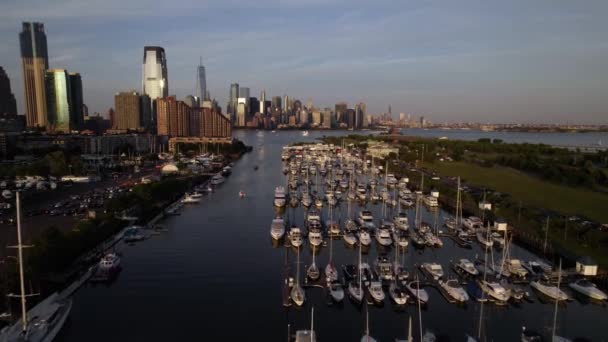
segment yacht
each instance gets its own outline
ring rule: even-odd
[[[554,300],[559,301],[565,301],[569,299],[568,295],[556,286],[555,286],[537,281],[531,281],[530,286],[538,291],[544,295]]]
[[[357,185],[356,195],[357,199],[358,199],[361,201],[365,201],[367,196],[365,186],[361,185],[359,185],[358,187]]]
[[[409,243],[407,233],[401,230],[395,229],[392,233],[392,238],[395,244],[403,248],[407,247]]]
[[[341,233],[339,224],[335,221],[331,220],[327,220],[326,222],[326,226],[329,236],[339,236]]]
[[[318,208],[322,208],[323,206],[323,200],[319,198],[316,198],[314,202],[316,207]]]
[[[344,291],[342,285],[339,280],[335,280],[328,283],[328,289],[331,297],[334,301],[338,303],[343,301],[344,295]]]
[[[219,174],[214,175],[211,180],[211,184],[213,185],[217,185],[222,184],[225,180],[225,179],[222,175],[218,173]]]
[[[479,272],[471,261],[467,259],[461,259],[456,263],[454,265],[455,269],[460,273],[463,273],[471,276],[475,276],[479,275]]]
[[[307,222],[312,221],[318,221],[319,223],[321,222],[321,218],[320,213],[316,208],[313,208],[309,210],[307,214],[306,219]]]
[[[376,304],[381,304],[383,303],[385,298],[385,294],[383,290],[381,281],[375,280],[371,280],[368,286],[368,289],[369,293],[373,300]]]
[[[480,280],[478,283],[481,289],[488,294],[491,298],[495,299],[499,303],[504,304],[509,300],[511,295],[510,291],[497,282],[492,282],[484,280]]]
[[[313,202],[312,198],[309,193],[305,192],[302,196],[301,202],[304,207],[309,207],[311,206]]]
[[[464,228],[470,231],[476,231],[482,228],[483,224],[482,220],[479,217],[471,216],[470,217],[462,219],[462,224]]]
[[[377,242],[382,246],[388,246],[392,245],[391,232],[386,224],[382,224],[380,228],[376,231],[375,237]]]
[[[313,220],[308,222],[308,229],[309,233],[308,234],[309,242],[312,246],[317,247],[321,245],[323,241],[323,238],[321,229],[321,225],[319,221],[318,221]]]
[[[451,298],[461,303],[468,301],[469,297],[467,293],[460,285],[457,279],[452,279],[445,281],[439,280],[438,284],[449,296]]]
[[[428,274],[433,277],[434,280],[438,280],[442,278],[444,276],[444,272],[442,267],[440,264],[434,263],[422,263],[422,265],[420,266],[422,270]]]
[[[409,229],[409,225],[407,213],[403,212],[399,212],[398,215],[394,216],[393,221],[393,222],[397,228],[401,230],[406,231]]]
[[[490,237],[494,243],[494,244],[500,248],[504,248],[506,242],[504,236],[497,232],[492,232],[494,233],[491,233]]]
[[[427,195],[429,196],[424,196],[423,199],[424,204],[432,208],[438,207],[438,202],[436,197],[431,195]]]
[[[528,271],[524,268],[520,260],[516,259],[508,259],[504,261],[505,267],[506,267],[510,274],[519,278],[524,279],[528,275]]]
[[[372,229],[376,228],[373,222],[373,216],[370,210],[363,210],[359,212],[358,217],[357,219],[360,226],[364,228]]]
[[[302,132],[302,136],[305,137],[309,136],[309,131],[306,130]]]
[[[315,261],[315,249],[313,245],[313,259],[311,264],[308,268],[307,270],[307,274],[308,278],[314,281],[318,280],[320,277],[320,271]]]
[[[276,218],[272,220],[271,229],[270,233],[273,239],[278,240],[282,238],[285,232],[285,224],[283,218],[279,217],[276,217]]]
[[[201,192],[195,191],[191,193],[190,192],[190,196],[193,198],[202,198],[203,196],[203,194]]]
[[[598,289],[596,285],[589,281],[585,279],[580,279],[568,284],[571,289],[589,297],[590,298],[595,300],[602,301],[608,300],[608,295],[599,289]]]
[[[117,254],[113,253],[108,253],[101,259],[98,265],[100,271],[105,272],[114,272],[120,269],[120,263],[121,259],[120,258]]]
[[[415,298],[422,304],[424,304],[428,302],[429,298],[428,292],[420,287],[419,281],[415,280],[406,284],[405,286],[408,291]]]
[[[289,232],[289,239],[290,241],[292,246],[296,247],[300,247],[302,245],[303,241],[301,231],[297,226],[292,226]]]
[[[408,198],[403,198],[399,200],[399,201],[401,205],[407,207],[411,207],[415,204],[413,200]]]
[[[284,207],[286,203],[286,201],[285,190],[283,186],[279,186],[275,188],[274,205],[279,208]]]
[[[198,203],[202,200],[200,198],[192,197],[192,195],[190,194],[186,194],[181,200],[180,202],[184,204],[191,204]]]
[[[478,240],[482,246],[487,247],[489,248],[493,246],[494,242],[491,238],[484,230],[483,228],[479,229],[478,229],[476,234]]]
[[[371,243],[371,237],[368,231],[367,230],[362,228],[358,232],[358,238],[361,245],[365,246],[369,246]]]
[[[388,258],[383,256],[379,256],[376,261],[375,266],[376,271],[382,281],[389,281],[393,279],[392,265]]]
[[[346,244],[350,246],[354,246],[357,242],[357,238],[353,232],[347,231],[349,232],[345,232],[343,236],[343,239]]]
[[[409,297],[405,291],[395,282],[391,282],[389,286],[389,295],[396,305],[403,305],[407,304],[407,301]]]

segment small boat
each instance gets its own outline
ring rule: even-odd
[[[564,292],[556,286],[551,285],[543,283],[539,281],[532,281],[530,284],[531,287],[535,289],[539,292],[553,300],[560,301],[564,301],[569,300],[569,296]]]
[[[299,247],[302,245],[303,241],[301,231],[297,226],[292,226],[288,234],[291,245],[295,247]]]
[[[476,234],[478,240],[482,246],[487,247],[489,248],[493,246],[494,242],[491,237],[492,236],[488,236],[484,229],[479,229]]]
[[[409,297],[405,291],[394,281],[389,286],[389,295],[395,304],[400,305],[406,305]]]
[[[409,224],[407,214],[404,212],[400,212],[393,218],[393,222],[397,228],[401,230],[406,231],[409,229]]]
[[[376,232],[375,237],[377,242],[382,246],[390,246],[392,243],[391,232],[387,225],[382,224],[378,230]]]
[[[322,208],[323,206],[323,200],[319,198],[316,198],[314,202],[315,206],[318,208]]]
[[[124,241],[128,243],[140,241],[145,239],[145,235],[141,233],[141,226],[130,226],[125,229],[125,232],[123,236]]]
[[[306,130],[302,132],[302,136],[305,137],[309,136],[309,131]]]
[[[479,271],[478,271],[473,263],[467,259],[461,259],[456,263],[454,265],[455,269],[460,273],[467,274],[465,275],[475,276],[479,275]]]
[[[307,270],[307,274],[308,278],[314,281],[318,280],[320,277],[320,272],[318,266],[316,265],[315,258],[315,249],[313,245],[313,257],[311,265],[309,266]]]
[[[244,198],[246,195],[244,191],[240,191],[239,193],[239,197],[242,198]]]
[[[180,201],[181,203],[186,204],[190,204],[199,203],[201,199],[199,198],[193,197],[189,194],[186,194]]]
[[[357,218],[358,222],[361,227],[371,229],[375,229],[375,225],[373,222],[373,216],[371,211],[367,210],[364,210],[360,211]]]
[[[374,302],[374,303],[378,304],[382,304],[383,303],[385,298],[385,294],[383,290],[381,281],[373,280],[369,283],[368,287],[368,291]]]
[[[118,271],[120,267],[120,263],[121,259],[120,258],[117,254],[113,253],[108,253],[101,259],[98,265],[100,271],[105,272],[113,272]]]
[[[197,191],[193,191],[195,192],[190,193],[190,197],[195,198],[202,198],[203,196],[203,194]]]
[[[270,233],[273,239],[278,240],[282,238],[285,232],[285,225],[284,221],[282,217],[277,217],[272,221]]]
[[[590,298],[595,300],[602,301],[608,300],[608,295],[599,289],[598,289],[596,285],[589,281],[585,279],[579,279],[569,284],[569,287],[573,290],[578,292]]]
[[[504,304],[510,299],[511,293],[498,282],[492,282],[484,280],[480,280],[478,283],[481,289],[500,304]]]
[[[505,266],[508,270],[511,275],[519,278],[522,279],[526,278],[529,272],[524,268],[520,260],[516,259],[509,259],[505,260]]]
[[[331,298],[336,302],[342,302],[344,297],[344,290],[341,283],[337,280],[334,280],[328,284],[328,288]]]
[[[274,205],[276,207],[281,208],[285,206],[286,202],[285,190],[283,186],[279,186],[275,188]]]
[[[392,265],[388,258],[383,256],[379,256],[376,261],[375,266],[376,271],[382,281],[389,281],[393,279]]]
[[[323,239],[320,222],[315,220],[313,220],[308,222],[308,229],[309,233],[308,234],[309,242],[313,247],[317,247],[321,245],[323,241]]]
[[[395,229],[392,233],[392,238],[395,244],[399,246],[399,247],[406,248],[409,244],[408,236],[406,232],[401,230]]]
[[[440,264],[434,263],[423,263],[420,267],[423,271],[432,276],[434,280],[438,280],[442,278],[444,276],[444,272],[442,267]]]
[[[350,232],[347,232],[343,235],[343,239],[346,244],[350,246],[354,246],[357,242],[357,238],[354,233]]]
[[[468,301],[469,297],[467,293],[460,285],[457,279],[451,279],[446,281],[439,280],[438,284],[444,291],[446,293],[453,299],[458,302],[462,303]]]
[[[405,286],[408,291],[414,297],[422,304],[424,304],[428,302],[429,298],[428,292],[425,290],[419,287],[420,285],[418,280],[416,280],[409,283]]]
[[[365,246],[369,246],[371,243],[371,237],[368,231],[367,230],[362,228],[362,229],[359,230],[358,234],[358,238],[361,245]]]
[[[214,175],[211,180],[211,184],[213,185],[217,185],[222,184],[225,180],[225,178],[219,173],[215,175]]]

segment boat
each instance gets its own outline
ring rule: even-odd
[[[350,246],[354,246],[357,242],[357,238],[354,233],[350,232],[346,232],[343,236],[343,239],[346,244]]]
[[[308,234],[309,242],[313,247],[317,247],[321,245],[323,241],[323,239],[320,222],[315,220],[312,220],[308,222]]]
[[[358,239],[361,245],[365,246],[369,246],[371,243],[371,236],[367,230],[362,228],[358,231]]]
[[[590,298],[595,300],[602,301],[608,300],[608,295],[599,289],[596,285],[589,281],[585,279],[579,279],[569,284],[569,287],[573,290],[578,292]]]
[[[318,208],[322,208],[323,206],[323,200],[319,198],[316,198],[314,202],[315,206]]]
[[[309,136],[309,131],[306,130],[302,132],[302,136],[305,137]]]
[[[291,291],[290,296],[292,300],[297,306],[301,306],[304,304],[305,298],[305,294],[304,289],[300,286],[299,279],[299,273],[300,275],[299,267],[300,263],[299,258],[299,249],[298,247],[297,253],[296,282],[292,287]]]
[[[332,281],[328,284],[328,289],[332,300],[338,303],[343,301],[344,297],[344,290],[340,281],[336,280]]]
[[[480,280],[478,283],[480,288],[492,298],[500,304],[505,304],[509,299],[511,295],[510,291],[509,291],[498,282],[493,282],[485,280]]]
[[[390,246],[392,243],[391,232],[387,225],[383,224],[382,224],[378,230],[376,232],[375,237],[377,242],[382,246]]]
[[[401,230],[395,229],[392,233],[392,238],[394,243],[398,246],[404,248],[408,246],[409,242],[408,238],[407,233]]]
[[[199,203],[201,199],[199,198],[193,197],[189,194],[186,194],[181,200],[180,202],[184,204],[190,204]]]
[[[504,236],[497,232],[492,232],[494,233],[491,233],[490,237],[493,241],[495,246],[497,246],[500,248],[504,248],[506,243]]]
[[[406,231],[409,229],[409,224],[408,220],[407,213],[403,212],[399,212],[398,215],[394,216],[393,221],[393,222],[397,228],[401,230]]]
[[[222,184],[225,180],[225,179],[222,175],[218,173],[219,174],[214,175],[211,179],[210,183],[213,185],[218,185]]]
[[[429,207],[431,208],[435,208],[438,207],[438,202],[436,197],[431,195],[428,195],[423,197],[423,203]]]
[[[416,298],[416,300],[420,302],[422,304],[424,304],[428,302],[429,298],[428,292],[425,290],[420,288],[420,284],[418,280],[414,280],[406,284],[406,288],[411,295]]]
[[[375,229],[375,226],[373,222],[373,216],[370,210],[363,210],[359,212],[358,217],[357,219],[360,226],[364,228],[371,229]]]
[[[475,266],[470,260],[466,259],[460,259],[459,261],[454,264],[454,266],[458,273],[465,274],[471,276],[475,276],[479,275],[479,272]]]
[[[20,298],[21,302],[21,319],[11,325],[5,326],[0,332],[0,341],[10,341],[49,342],[53,341],[64,325],[71,311],[72,305],[72,299],[66,295],[56,292],[39,303],[28,311],[26,308],[26,299],[29,295],[25,293],[25,286],[23,260],[23,249],[21,229],[21,216],[20,191],[15,191],[16,203],[17,241],[17,260],[19,267],[20,293],[14,296]]]
[[[275,217],[272,222],[271,227],[270,233],[273,239],[278,240],[282,238],[285,232],[285,225],[284,221],[282,217]]]
[[[493,246],[494,242],[491,237],[487,234],[483,228],[477,230],[476,235],[478,240],[482,246],[487,247],[489,248]]]
[[[283,186],[279,186],[275,188],[274,205],[276,207],[281,208],[285,206],[286,202],[285,190]]]
[[[530,286],[542,294],[552,299],[552,300],[563,301],[569,300],[569,296],[558,287],[537,280],[530,282]]]
[[[385,298],[385,294],[382,287],[382,282],[378,280],[371,280],[369,283],[368,287],[368,291],[374,302],[374,303],[378,304],[382,304],[383,303]]]
[[[299,247],[301,246],[303,242],[301,230],[296,226],[292,226],[288,234],[291,245],[295,247]]]
[[[505,266],[508,270],[511,275],[519,278],[522,279],[526,278],[529,272],[524,268],[520,260],[518,259],[506,259],[505,262]]]
[[[232,171],[230,166],[227,166],[223,168],[221,172],[222,176],[226,177],[231,175]]]
[[[292,208],[294,208],[298,206],[299,202],[299,200],[296,193],[291,193],[289,197],[289,203]]]
[[[398,285],[396,281],[393,281],[389,286],[389,295],[393,302],[398,305],[406,305],[409,297],[405,291]]]
[[[330,238],[330,252],[329,259],[328,263],[325,268],[325,276],[329,288],[329,283],[334,282],[332,281],[337,281],[339,276],[336,267],[334,266],[333,259],[333,239]]]
[[[357,304],[361,304],[363,301],[364,294],[362,286],[362,282],[361,259],[361,245],[359,245],[358,262],[356,279],[351,280],[348,285],[348,294],[352,301],[353,301]],[[344,267],[344,272],[348,271],[348,269]]]
[[[430,275],[434,280],[438,280],[442,278],[444,276],[444,272],[442,267],[440,264],[434,263],[423,263],[420,267],[423,271]]]
[[[120,262],[121,260],[119,256],[115,253],[109,253],[105,255],[104,255],[98,264],[98,267],[101,272],[109,272],[109,273],[118,271],[120,268]]]
[[[313,256],[311,265],[309,266],[307,270],[307,274],[308,278],[314,281],[318,280],[320,277],[320,272],[318,266],[316,265],[315,258],[315,247],[313,244]]]
[[[130,226],[126,228],[123,237],[124,241],[128,243],[140,241],[145,239],[145,235],[141,233],[142,227],[140,226]]]
[[[202,198],[203,196],[203,194],[202,193],[198,191],[193,191],[195,192],[191,192],[190,195],[193,198]]]
[[[244,198],[246,195],[244,191],[240,191],[239,193],[239,197],[242,198]]]
[[[385,281],[389,281],[393,279],[393,274],[391,262],[389,261],[387,257],[383,256],[378,256],[376,261],[375,264],[375,269],[381,280]]]
[[[424,238],[422,238],[415,230],[411,230],[413,231],[410,231],[410,238],[415,247],[422,248],[423,248],[426,246],[426,242]]]
[[[302,197],[301,202],[304,207],[309,207],[311,206],[313,202],[312,198],[309,193],[305,192],[307,193],[303,193]]]
[[[451,279],[446,281],[439,280],[438,284],[450,298],[460,303],[463,303],[469,300],[469,297],[467,293],[460,285],[457,279]]]

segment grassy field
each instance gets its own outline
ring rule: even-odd
[[[487,187],[500,192],[511,195],[513,198],[521,200],[523,204],[552,210],[573,215],[583,215],[593,220],[603,223],[608,223],[608,194],[604,194],[587,190],[554,184],[530,176],[510,168],[496,166],[487,168],[468,163],[458,162],[445,163],[441,162],[425,163],[425,167],[437,170],[442,176],[459,176],[469,184],[478,186]]]

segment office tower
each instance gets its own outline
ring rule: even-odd
[[[143,93],[149,96],[152,101],[161,98],[167,97],[169,92],[168,88],[167,67],[165,51],[162,47],[154,46],[145,46],[144,50],[142,80],[142,85]]]
[[[166,98],[157,100],[157,134],[173,137],[182,137],[190,135],[190,123],[191,109],[184,101],[177,101],[173,95]]]
[[[313,106],[313,102],[312,99],[309,99],[307,103],[306,108],[310,111],[314,110]]]
[[[327,108],[323,111],[322,116],[322,127],[328,129],[329,129],[333,127],[333,114],[331,110],[332,109]]]
[[[260,108],[260,101],[255,97],[250,97],[249,100],[249,108],[248,112],[249,117],[253,117]]]
[[[47,102],[46,106],[47,110],[47,123],[46,127],[48,132],[53,133],[62,133],[66,134],[71,132],[75,128],[71,94],[72,94],[71,87],[70,77],[67,71],[63,69],[55,69],[51,70],[47,70],[45,79],[46,87],[45,93]]]
[[[346,111],[346,119],[347,127],[350,129],[354,129],[356,124],[356,114],[354,109],[350,108],[349,107]]]
[[[154,132],[156,128],[155,120],[156,120],[153,114],[151,98],[146,94],[140,94],[140,125],[145,129],[151,132]]]
[[[229,99],[227,109],[227,113],[230,117],[234,119],[236,112],[236,108],[238,100],[239,88],[239,84],[237,83],[233,83],[230,87]]]
[[[425,122],[426,124],[424,116],[421,116],[420,119],[420,127],[423,128],[425,127]]]
[[[406,115],[405,113],[401,113],[400,112],[399,117],[400,124],[404,124],[406,119]]]
[[[276,111],[281,111],[282,109],[282,104],[281,97],[279,96],[273,96],[272,99],[271,107],[273,112]]]
[[[342,123],[347,123],[346,112],[348,108],[348,104],[344,102],[340,102],[335,104],[335,109],[336,121]]]
[[[88,105],[87,107],[87,105],[83,103],[82,108],[82,112],[85,119],[86,121],[86,117],[90,116],[89,115]]]
[[[291,109],[290,106],[289,96],[288,95],[284,95],[283,106],[283,112],[288,113],[290,110]]]
[[[45,79],[48,66],[48,57],[46,36],[43,23],[23,23],[20,35],[21,58],[23,67],[24,95],[24,99],[26,106],[26,123],[27,127],[45,127],[47,120],[46,84]]]
[[[239,96],[236,111],[236,126],[239,127],[244,127],[246,123],[247,106],[245,98],[240,98]]]
[[[184,98],[184,102],[189,106],[192,108],[196,108],[201,107],[200,102],[198,98],[192,95],[189,95]]]
[[[312,113],[312,125],[315,126],[321,126],[322,114],[320,111],[316,110],[315,109]]]
[[[388,114],[391,119],[392,117],[392,109],[390,104],[388,107]]]
[[[366,116],[366,107],[365,103],[359,102],[355,107],[355,120],[354,127],[352,128],[359,129],[364,127],[364,119]]]
[[[247,103],[248,104],[249,104],[250,94],[250,89],[247,87],[240,87],[239,90],[238,94],[239,99],[242,98],[246,99]]]
[[[290,99],[289,108],[295,113],[299,113],[303,108],[302,104],[300,100],[296,100]]]
[[[114,128],[116,126],[117,122],[115,110],[113,108],[109,108],[106,114],[106,116],[110,122],[110,128]]]
[[[141,112],[141,99],[140,94],[135,91],[130,91],[126,92],[115,93],[115,118],[112,129],[121,131],[134,130],[138,130],[142,127]]]
[[[197,81],[198,85],[199,97],[200,101],[209,100],[206,84],[206,75],[205,68],[202,63],[202,58],[201,56],[199,65],[197,70],[198,72],[198,76]]]
[[[309,121],[309,113],[306,109],[302,109],[299,113],[300,113],[299,120],[300,125],[308,125]]]
[[[77,130],[81,128],[84,124],[83,101],[83,89],[81,75],[78,73],[69,73],[69,79],[71,95],[71,116],[72,114],[71,122],[73,122],[72,130],[76,129]]]
[[[0,117],[12,117],[17,115],[16,100],[14,95],[11,90],[10,80],[4,69],[0,66]]]
[[[263,115],[265,114],[266,100],[266,96],[265,91],[264,89],[261,93],[259,101],[259,112]]]

